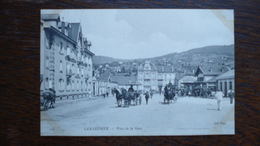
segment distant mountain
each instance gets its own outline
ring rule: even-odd
[[[113,61],[117,60],[111,57],[103,56],[94,56],[93,59],[93,63],[96,64],[101,64],[115,62]]]
[[[200,48],[197,48],[186,51],[180,54],[187,55],[194,54],[207,55],[211,54],[220,55],[224,55],[233,56],[234,54],[234,45],[230,45],[226,46],[208,46]]]
[[[144,58],[129,60],[131,59],[116,59],[111,57],[103,56],[94,56],[93,59],[93,63],[96,64],[100,64],[116,62],[120,61],[124,62],[133,61],[133,60],[138,62],[146,60],[157,61],[159,60],[172,58],[175,61],[179,59],[181,59],[186,56],[187,57],[194,55],[207,56],[214,54],[215,55],[225,55],[233,57],[234,55],[234,45],[225,45],[223,46],[209,46],[198,48],[192,49],[184,52],[178,53],[172,53],[161,56],[150,58]]]

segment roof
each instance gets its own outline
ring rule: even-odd
[[[150,61],[146,61],[140,65],[138,69],[139,69],[139,71],[147,70],[151,70],[152,71],[156,70],[156,66],[152,63]]]
[[[105,72],[96,78],[98,79],[96,80],[101,81],[109,81],[110,76],[109,72]]]
[[[75,41],[77,42],[78,37],[79,35],[78,36],[80,28],[80,23],[70,23],[71,25],[71,29],[69,31],[69,37]]]
[[[195,77],[196,76],[201,72],[205,75],[219,75],[223,72],[213,71],[209,71],[208,69],[200,67],[199,65],[195,73]],[[211,69],[210,68],[210,70],[211,70]]]
[[[234,70],[231,70],[217,77],[216,80],[229,79],[234,79]]]
[[[177,73],[175,77],[175,79],[179,80],[185,76],[185,74],[183,73]]]
[[[184,82],[187,83],[192,83],[196,81],[196,77],[192,76],[184,76],[184,77],[179,80],[182,80],[184,84]]]
[[[130,85],[132,82],[132,84],[136,84],[137,82],[137,76],[111,76],[111,81],[113,81],[119,84],[120,85]]]
[[[56,21],[60,21],[60,17],[59,14],[41,14],[41,19],[45,21],[56,20]]]
[[[56,34],[65,39],[71,43],[76,44],[76,42],[67,36],[63,33],[58,30],[54,27],[52,26],[48,26],[50,27],[46,27],[45,30],[48,31],[54,32]]]
[[[174,67],[172,66],[158,66],[156,67],[158,72],[161,73],[168,72],[166,73],[174,72]]]
[[[218,77],[214,77],[209,80],[204,82],[209,82],[207,83],[211,82],[209,83],[216,82],[216,78]]]

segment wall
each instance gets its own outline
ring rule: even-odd
[[[222,91],[226,97],[227,95],[227,93],[230,88],[230,81],[232,85],[231,84],[232,88],[231,89],[235,91],[235,85],[234,87],[235,83],[234,85],[234,79],[220,79],[222,80],[217,80],[217,89]],[[225,89],[225,81],[227,83],[227,87]],[[221,87],[221,83],[222,85],[222,90]]]

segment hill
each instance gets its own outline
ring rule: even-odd
[[[150,60],[155,62],[156,61],[160,61],[164,59],[170,59],[173,61],[181,60],[184,58],[190,57],[196,55],[199,57],[204,56],[218,55],[216,56],[223,55],[230,56],[232,59],[234,56],[234,45],[227,45],[223,46],[209,46],[198,48],[192,49],[184,52],[178,53],[172,53],[161,56],[150,58],[133,59],[135,60],[133,61],[140,62],[141,62],[145,60]],[[93,63],[96,64],[100,64],[116,62],[120,61],[123,62],[127,62],[132,61],[134,60],[120,59],[116,59],[111,57],[103,56],[94,56],[93,59]]]

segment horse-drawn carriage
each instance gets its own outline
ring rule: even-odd
[[[56,94],[55,90],[51,89],[50,89],[46,91],[45,91],[41,94],[40,105],[41,105],[41,109],[46,110],[48,110],[50,108],[54,108],[55,101],[56,95]]]
[[[128,91],[127,90],[122,88],[121,90],[119,89],[113,88],[112,90],[112,94],[115,94],[118,106],[119,107],[121,107],[123,102],[125,107],[131,105],[131,103],[134,103],[134,105],[140,105],[141,103],[141,93],[136,91],[132,92]]]
[[[174,96],[176,95],[174,87],[170,84],[166,86],[165,85],[164,92],[164,101],[165,105],[166,103],[170,104],[168,103],[173,103],[177,102],[177,98]]]

